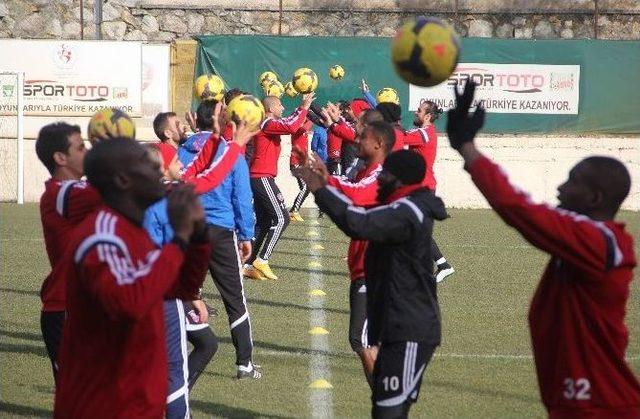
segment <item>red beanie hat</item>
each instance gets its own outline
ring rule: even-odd
[[[351,109],[356,117],[359,117],[360,115],[364,110],[371,109],[371,106],[365,100],[360,98],[353,99],[350,105]]]

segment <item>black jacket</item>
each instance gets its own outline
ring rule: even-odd
[[[367,210],[352,206],[350,200],[329,185],[315,192],[315,200],[320,209],[331,217],[338,227],[351,238],[370,240],[365,257],[365,270],[367,289],[368,342],[415,341],[438,345],[441,338],[441,323],[431,251],[433,219],[441,220],[447,217],[443,202],[426,188],[419,188],[409,195],[390,204]]]

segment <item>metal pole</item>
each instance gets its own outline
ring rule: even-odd
[[[83,0],[80,0],[80,39],[83,40],[84,38],[84,15],[83,11],[84,9]]]
[[[94,16],[95,34],[94,39],[98,40],[102,39],[101,29],[102,17],[102,9],[103,5],[102,0],[94,0]]]
[[[23,125],[24,121],[23,100],[24,72],[18,72],[17,75],[17,158],[17,204],[24,204],[24,140]]]
[[[283,11],[283,0],[279,0],[279,18],[278,35],[282,35],[282,29]]]
[[[599,7],[598,0],[594,0],[594,38],[597,39],[599,34],[598,31],[599,11]]]

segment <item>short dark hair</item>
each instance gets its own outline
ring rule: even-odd
[[[590,188],[594,191],[600,191],[603,196],[603,204],[606,210],[610,211],[612,216],[618,211],[621,205],[630,192],[631,182],[630,174],[624,164],[617,159],[605,156],[592,156],[583,160],[580,164],[585,164],[588,169],[586,172],[586,180]]]
[[[196,124],[198,128],[202,131],[208,131],[212,129],[214,124],[213,121],[213,114],[218,101],[212,99],[208,100],[203,100],[199,105],[196,112],[197,116]]]
[[[84,169],[88,182],[104,197],[110,197],[119,192],[115,184],[114,179],[117,173],[124,171],[133,166],[148,151],[134,139],[124,138],[114,138],[107,141],[102,141],[95,144],[87,153],[84,160]]]
[[[169,118],[177,116],[175,112],[162,112],[157,114],[153,121],[153,128],[156,135],[162,142],[166,141],[168,139],[164,133]]]
[[[377,104],[376,108],[383,116],[385,121],[391,123],[395,123],[401,120],[401,109],[400,105],[394,103],[385,102]]]
[[[70,146],[69,137],[73,134],[81,134],[80,126],[76,125],[71,125],[64,122],[58,122],[46,125],[39,131],[35,146],[36,152],[39,159],[47,169],[52,176],[57,166],[54,158],[54,154],[59,151],[67,155]]]
[[[366,125],[363,132],[370,132],[374,135],[382,140],[384,146],[387,153],[391,151],[395,144],[395,131],[393,127],[390,123],[384,121],[376,120],[378,121],[373,121],[367,124]]]
[[[224,98],[224,103],[227,105],[236,97],[247,93],[237,88],[232,88],[225,93]]]
[[[384,121],[384,118],[382,114],[378,111],[374,109],[365,109],[361,114],[361,118],[362,122],[365,126],[373,122],[377,122]]]

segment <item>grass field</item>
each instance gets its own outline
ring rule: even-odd
[[[311,396],[321,393],[332,402],[326,411],[335,417],[367,417],[370,413],[369,392],[356,357],[350,350],[347,338],[348,314],[348,284],[345,257],[348,240],[324,217],[317,226],[310,216],[306,223],[290,224],[270,264],[281,278],[277,281],[245,283],[253,326],[256,361],[264,367],[264,379],[254,382],[235,381],[234,355],[225,316],[214,318],[212,324],[221,341],[219,351],[197,384],[190,403],[195,417],[281,418],[306,417],[322,410]],[[436,237],[443,251],[457,271],[438,288],[443,320],[443,343],[428,368],[419,401],[412,411],[412,417],[460,418],[465,417],[523,418],[545,416],[539,401],[526,320],[528,304],[547,257],[529,246],[487,210],[450,210],[452,218],[437,226]],[[0,416],[51,416],[53,383],[39,327],[39,288],[48,268],[36,205],[0,204],[0,362],[1,388]],[[635,370],[640,372],[640,302],[636,280],[628,307],[627,322],[632,336],[628,353]],[[311,303],[321,298],[326,320],[328,350],[312,350],[310,330]],[[328,364],[330,390],[310,390],[311,369],[319,358]],[[639,242],[640,221],[637,213],[623,213],[621,217]],[[309,297],[310,277],[322,279],[326,297]],[[221,303],[211,280],[207,279],[205,291],[208,299],[223,312]],[[319,253],[321,266],[309,265],[312,260],[310,245],[312,240],[324,247]],[[319,236],[308,236],[310,229],[318,230]]]

